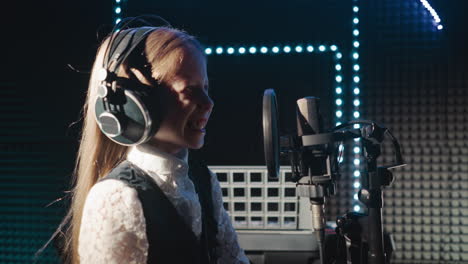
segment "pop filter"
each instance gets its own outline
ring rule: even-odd
[[[268,173],[269,178],[278,178],[279,174],[279,142],[278,121],[277,117],[278,115],[278,111],[276,97],[275,93],[273,89],[268,89],[264,91],[263,102],[263,128],[264,150],[265,159],[267,167]]]

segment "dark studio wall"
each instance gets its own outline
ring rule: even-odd
[[[385,193],[385,229],[394,234],[397,247],[395,263],[468,263],[467,230],[468,215],[466,202],[468,187],[465,182],[468,177],[466,142],[468,92],[467,51],[467,21],[462,11],[468,8],[466,1],[430,1],[443,19],[445,29],[441,32],[432,30],[431,23],[418,1],[385,1],[362,2],[361,19],[361,65],[362,117],[382,122],[391,128],[400,140],[408,166],[397,171],[395,183]],[[98,43],[96,32],[108,32],[112,19],[112,1],[56,1],[45,3],[16,3],[5,21],[5,35],[9,37],[4,62],[5,69],[0,79],[0,119],[2,126],[0,130],[0,263],[31,263],[31,257],[47,240],[63,216],[66,201],[47,206],[50,202],[63,196],[69,185],[78,143],[81,109],[84,101],[89,75],[69,70],[67,63],[82,71],[90,70]],[[294,125],[294,101],[303,96],[314,95],[322,98],[322,111],[331,127],[334,112],[333,71],[334,62],[331,57],[315,54],[303,55],[209,56],[208,66],[212,96],[215,100],[215,110],[208,126],[207,144],[201,153],[211,165],[263,165],[260,118],[263,89],[273,88],[277,91],[283,132],[289,132]],[[351,0],[274,2],[258,1],[254,3],[246,1],[223,3],[215,1],[175,1],[157,2],[129,0],[123,15],[156,13],[198,37],[205,45],[274,45],[314,43],[336,44],[348,55],[351,44]],[[328,219],[333,220],[351,208],[354,180],[345,174],[337,184],[341,192],[329,202]],[[48,246],[38,263],[58,263],[53,247]],[[381,162],[392,162],[391,149],[385,146]],[[350,85],[345,82],[346,98],[351,99]],[[344,68],[352,65],[348,56],[343,62]],[[351,172],[351,167],[344,166],[344,171]],[[350,78],[351,72],[345,72],[345,78]]]

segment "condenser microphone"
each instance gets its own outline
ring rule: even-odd
[[[308,136],[321,134],[324,132],[323,125],[323,119],[320,112],[320,104],[319,106],[320,99],[316,97],[305,97],[297,100],[296,112],[297,126],[297,133],[298,137],[305,138],[304,136]],[[303,148],[301,161],[301,174],[304,176],[316,176],[329,174],[329,167],[327,161],[329,154],[327,150],[328,149],[327,144],[320,144],[309,146],[303,142]]]
[[[305,97],[297,100],[297,126],[298,136],[311,135],[318,134],[323,131],[323,121],[320,114],[319,107],[319,103],[320,99],[316,97]]]

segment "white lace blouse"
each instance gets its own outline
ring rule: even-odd
[[[86,199],[84,207],[79,238],[78,251],[81,263],[126,263],[131,264],[146,263],[149,245],[146,235],[146,225],[141,203],[135,190],[119,180],[111,179],[96,183],[91,189]],[[126,159],[145,171],[152,177],[174,206],[183,219],[192,229],[195,235],[200,238],[202,229],[201,216],[201,207],[193,183],[188,176],[187,151],[182,152],[178,157],[159,151],[152,147],[145,147],[141,146],[132,147]],[[211,180],[213,192],[213,199],[214,215],[218,223],[218,235],[220,257],[217,263],[250,263],[244,252],[239,246],[236,233],[232,225],[229,217],[222,204],[222,197],[220,185],[215,175],[211,173]]]

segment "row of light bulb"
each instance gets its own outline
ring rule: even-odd
[[[353,39],[352,42],[352,64],[353,69],[352,86],[354,98],[353,101],[354,110],[352,115],[354,119],[360,118],[359,106],[361,105],[360,98],[359,100],[360,90],[359,86],[360,82],[360,74],[359,76],[360,69],[359,60],[360,56],[358,50],[360,46],[360,43],[358,38],[360,34],[358,26],[359,26],[359,7],[357,4],[358,0],[354,0],[355,4],[353,7],[352,32]],[[361,150],[359,143],[359,139],[355,139],[353,149],[354,156],[353,163],[354,167],[353,176],[354,181],[353,186],[355,191],[353,197],[354,202],[353,205],[353,210],[356,212],[361,212],[361,206],[359,205],[358,192],[361,187],[360,181],[359,180],[361,175],[360,168],[361,160],[359,157]],[[354,125],[354,128],[359,128],[359,125]]]
[[[114,13],[116,18],[115,19],[115,24],[118,24],[121,20],[122,9],[120,5],[121,1],[122,0],[115,0],[115,4]]]
[[[434,8],[431,6],[427,0],[420,0],[420,1],[423,5],[429,12],[433,18],[438,30],[442,30],[443,29],[443,25],[441,24],[441,20]]]
[[[339,59],[342,59],[342,54],[338,52],[338,47],[335,45],[326,46],[328,45],[318,45],[316,48],[312,45],[308,45],[304,46],[300,45],[295,46],[294,48],[288,45],[282,46],[284,47],[278,46],[269,47],[265,46],[257,47],[253,46],[249,47],[244,47],[242,46],[237,48],[231,47],[224,48],[222,47],[218,47],[214,48],[208,47],[204,50],[206,55],[218,54],[216,55],[229,54],[229,55],[236,54],[253,54],[260,53],[265,54],[271,52],[276,54],[281,52],[288,53],[294,52],[298,53],[307,52],[311,53],[317,50],[319,52],[324,52],[328,50],[336,52],[335,56]]]

